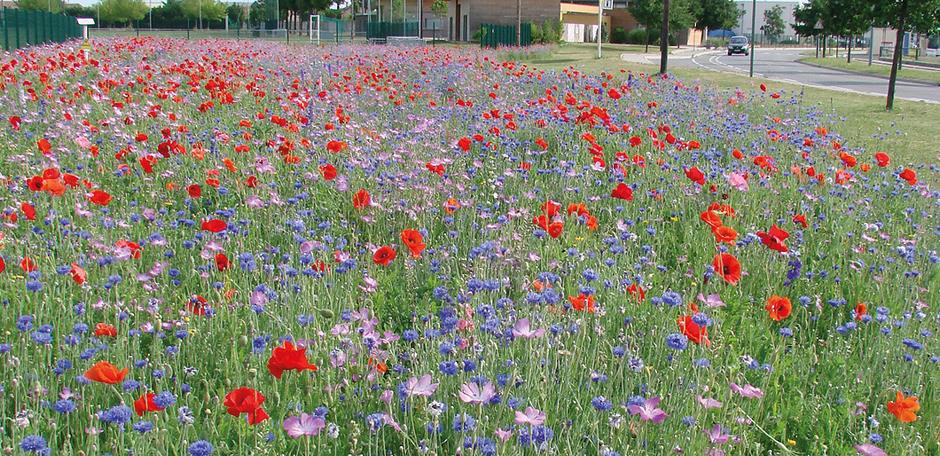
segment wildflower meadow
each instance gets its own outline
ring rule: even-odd
[[[5,454],[106,455],[593,455],[674,454],[709,455],[940,455],[940,196],[935,151],[894,151],[840,132],[841,117],[770,83],[734,90],[617,68],[607,72],[543,71],[497,52],[465,47],[304,46],[244,40],[100,39],[87,54],[72,43],[34,47],[1,56],[0,80],[0,449]]]

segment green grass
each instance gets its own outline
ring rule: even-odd
[[[869,67],[866,56],[857,56],[855,60],[851,63],[847,63],[845,59],[841,57],[837,58],[834,57],[820,58],[809,57],[799,60],[803,62],[830,68],[868,74],[885,77],[889,77],[890,73],[890,66],[887,65],[874,63]],[[899,78],[936,84],[940,84],[940,71],[923,70],[902,66],[898,74]]]

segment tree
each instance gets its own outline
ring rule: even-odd
[[[695,24],[697,28],[720,29],[729,29],[734,27],[738,21],[738,10],[735,4],[734,0],[697,0],[696,19]]]
[[[905,32],[931,33],[940,27],[940,0],[875,0],[871,2],[873,17],[878,19],[879,25],[887,25],[897,30],[895,42],[887,96],[886,109],[890,111],[893,107],[898,68],[900,63]]]
[[[628,10],[634,18],[646,31],[646,51],[648,51],[651,34],[660,31],[663,17],[663,0],[631,0],[628,5]],[[694,0],[671,0],[669,7],[669,19],[668,26],[669,30],[677,31],[689,28],[695,24],[697,9],[697,5]]]
[[[63,11],[65,6],[63,0],[17,0],[16,4],[19,9],[37,11],[47,11],[53,13],[58,13]]]
[[[203,21],[215,21],[222,20],[226,15],[226,6],[216,0],[182,0],[181,4],[181,8],[183,15],[191,20],[198,20],[198,28],[203,28]]]
[[[778,38],[782,35],[785,29],[785,24],[782,18],[783,9],[779,4],[773,7],[764,11],[764,19],[763,34],[770,38],[771,42],[776,42]]]
[[[436,15],[440,17],[446,17],[448,10],[448,2],[445,0],[434,0],[431,6],[431,11]]]
[[[117,24],[124,24],[128,26],[134,21],[142,19],[146,14],[148,10],[147,5],[141,0],[102,0],[100,3],[100,12],[102,21]]]
[[[833,33],[842,36],[847,37],[847,62],[851,63],[851,55],[852,44],[855,36],[864,33],[871,25],[873,21],[871,2],[868,0],[828,0],[829,20]]]
[[[241,5],[236,3],[231,3],[226,9],[226,14],[228,18],[229,23],[240,24],[244,21],[244,10]]]

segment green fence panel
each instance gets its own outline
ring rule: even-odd
[[[418,36],[418,22],[413,21],[407,22],[372,22],[368,23],[367,32],[367,38],[374,39],[384,39],[390,36]]]
[[[78,25],[75,18],[64,14],[54,14],[43,11],[28,11],[4,8],[0,12],[0,41],[0,49],[10,51],[26,46],[57,42],[62,42],[82,36],[82,27]]]
[[[481,47],[487,47],[494,48],[502,46],[517,46],[517,35],[515,25],[506,25],[482,24],[481,27],[480,37]],[[531,23],[523,23],[521,29],[521,45],[526,46],[530,45],[532,41],[531,32]]]

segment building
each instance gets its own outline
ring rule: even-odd
[[[411,22],[419,24],[416,34],[428,39],[433,35],[453,41],[471,41],[482,24],[515,25],[518,19],[517,2],[512,0],[447,0],[447,13],[442,15],[435,14],[432,10],[433,0],[365,0],[370,22]],[[550,20],[558,20],[560,13],[560,0],[522,0],[521,21],[541,24]]]
[[[567,42],[596,42],[598,38],[598,13],[599,7],[595,1],[593,5],[589,4],[581,4],[562,2],[560,12],[560,20],[562,24],[562,31],[561,40]],[[605,11],[602,20],[603,26],[605,30],[610,30],[611,22],[609,11]]]
[[[796,22],[794,15],[794,11],[802,2],[797,0],[785,1],[773,1],[757,0],[755,4],[750,0],[736,0],[735,3],[739,12],[739,19],[737,25],[731,30],[739,34],[751,37],[752,9],[756,5],[756,12],[755,35],[760,42],[761,37],[761,28],[764,24],[764,13],[770,10],[776,6],[780,6],[782,10],[782,18],[785,26],[782,38],[787,37],[795,37],[796,31],[792,28],[792,24]]]
[[[628,0],[612,0],[612,8],[604,12],[605,19],[604,24],[612,30],[622,29],[626,31],[630,31],[639,27],[639,25],[627,9],[628,5]],[[597,20],[596,17],[598,4],[598,0],[564,0],[562,7],[564,10],[566,4],[581,6],[588,6],[593,7],[594,17],[593,23],[596,27]],[[582,22],[572,18],[570,23],[578,24]],[[564,16],[561,22],[568,23]]]

